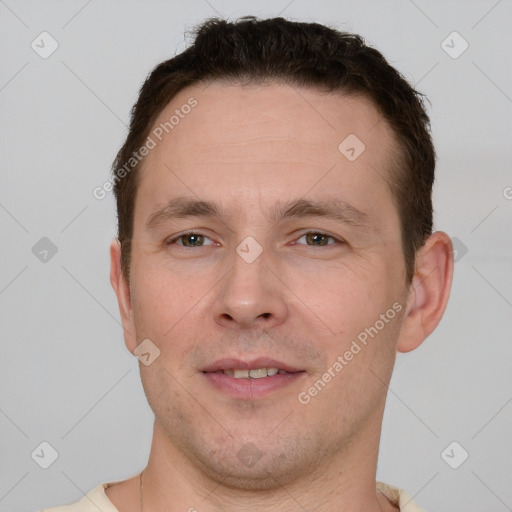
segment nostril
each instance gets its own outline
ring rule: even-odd
[[[268,318],[272,315],[269,313],[264,313],[260,315],[259,316],[266,318]]]

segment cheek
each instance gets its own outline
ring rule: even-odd
[[[132,272],[132,303],[136,328],[138,337],[146,337],[156,340],[160,340],[162,344],[169,338],[173,337],[185,323],[190,324],[191,320],[198,321],[194,316],[197,310],[201,309],[201,302],[207,299],[209,291],[215,282],[210,272],[187,272],[186,275],[178,269],[171,269],[164,265],[147,265],[135,265]]]
[[[383,300],[380,304],[373,297],[360,294],[357,305],[355,301],[344,303],[345,309],[339,320],[342,329],[338,336],[324,339],[323,351],[327,354],[327,364],[309,379],[303,389],[302,400],[309,400],[316,416],[330,417],[329,427],[334,435],[344,428],[352,428],[355,432],[364,425],[367,418],[384,404],[387,388],[385,383],[389,382],[395,358],[395,347],[402,316],[401,304],[397,302],[388,304]]]
[[[342,262],[315,262],[305,266],[292,266],[282,269],[281,275],[293,294],[290,298],[302,312],[301,316],[305,315],[317,323],[318,327],[334,338],[333,342],[339,345],[339,338],[345,339],[353,336],[370,321],[374,322],[383,307],[388,308],[387,299],[389,283],[385,282],[382,264],[353,256]]]
[[[399,330],[403,308],[400,292],[401,288],[394,283],[392,274],[386,272],[386,262],[382,260],[376,261],[352,261],[350,265],[323,266],[315,271],[311,268],[305,273],[294,273],[294,290],[300,300],[294,301],[301,310],[296,312],[299,316],[311,318],[305,325],[318,347],[326,356],[326,366],[313,375],[309,385],[316,386],[312,391],[314,393],[323,388],[318,379],[328,379],[327,389],[317,404],[328,408],[330,403],[344,403],[344,408],[338,421],[342,421],[348,411],[357,411],[361,398],[365,396],[377,403],[385,389],[379,380],[386,382],[393,366],[396,340]]]

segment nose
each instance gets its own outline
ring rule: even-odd
[[[249,263],[235,253],[233,259],[233,265],[230,271],[221,282],[213,309],[216,323],[222,327],[236,329],[249,329],[253,327],[268,328],[278,326],[285,321],[288,314],[288,307],[285,295],[286,289],[280,280],[276,278],[275,272],[271,268],[269,259],[264,252],[254,261]]]

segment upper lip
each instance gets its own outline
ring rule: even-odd
[[[302,371],[302,370],[277,360],[264,357],[260,357],[252,360],[245,361],[235,358],[226,358],[220,359],[202,369],[202,371],[206,373],[210,373],[219,371],[233,369],[251,369],[272,368],[276,368],[290,373]]]

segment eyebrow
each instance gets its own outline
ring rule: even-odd
[[[322,217],[337,221],[346,224],[359,227],[369,227],[369,215],[356,208],[340,198],[332,198],[332,199],[317,201],[300,199],[284,205],[278,203],[275,207],[271,208],[271,217],[276,221],[288,218],[297,217],[301,218],[308,217]]]
[[[370,228],[369,216],[340,198],[333,198],[325,200],[306,200],[301,198],[287,203],[277,202],[268,212],[266,216],[271,223],[291,218],[323,217],[356,227]],[[192,197],[180,196],[170,200],[167,204],[150,215],[146,222],[146,227],[150,229],[175,219],[191,217],[216,218],[223,218],[221,206],[214,202],[199,200]]]

